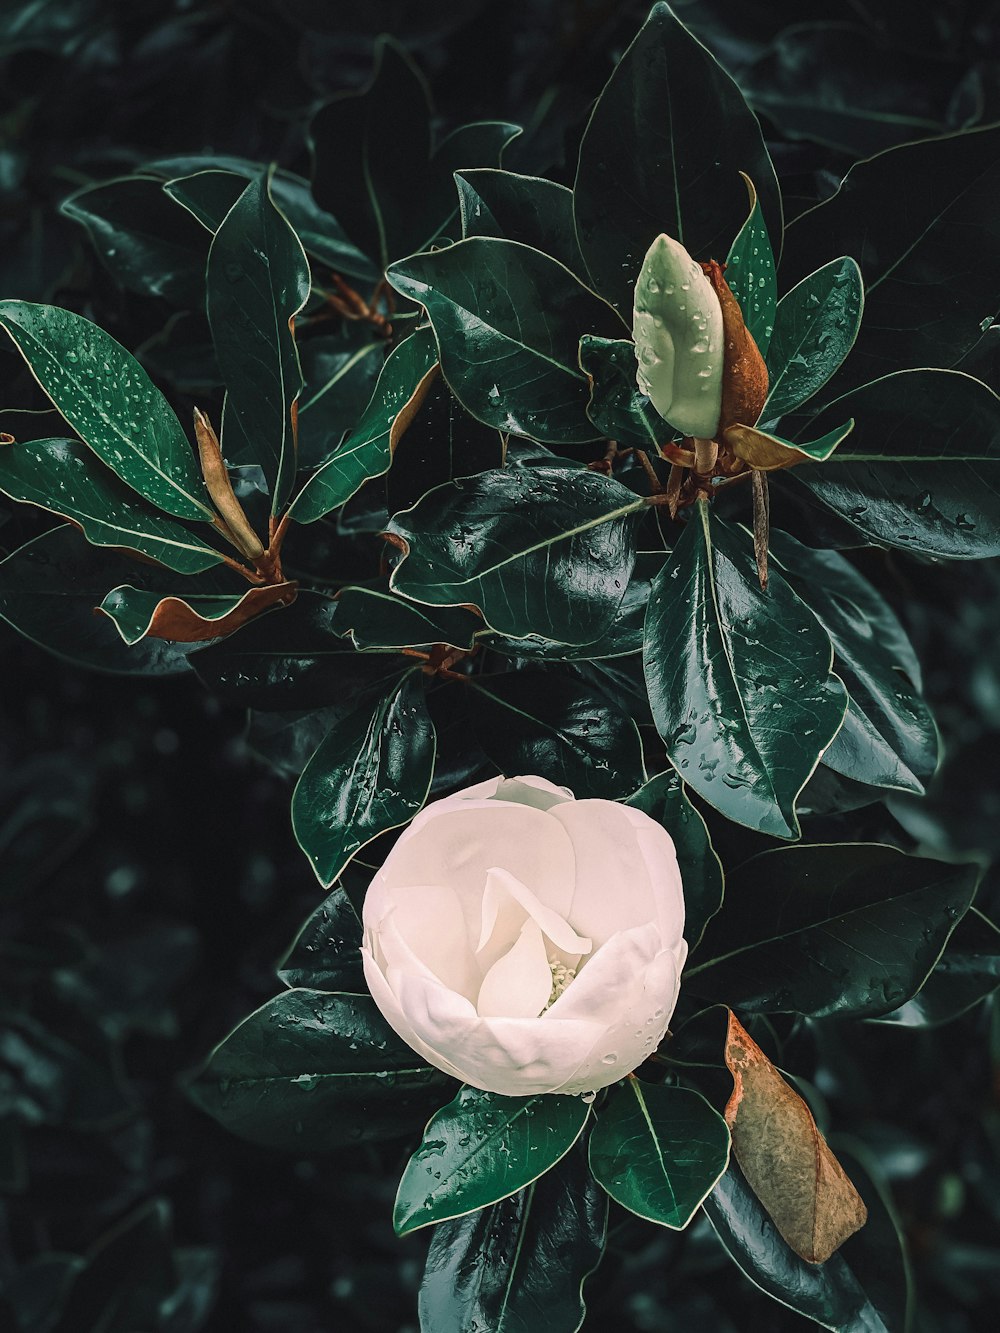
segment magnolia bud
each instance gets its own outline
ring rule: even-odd
[[[724,320],[719,298],[705,274],[680,243],[661,233],[647,251],[635,290],[633,332],[638,362],[637,381],[640,391],[649,397],[659,414],[685,436],[713,439],[718,430],[722,398]]]
[[[745,325],[742,309],[724,278],[722,266],[710,260],[703,268],[718,298],[722,316],[725,344],[721,415],[718,425],[720,435],[735,424],[755,426],[768,396],[769,380],[766,364],[754,339]]]

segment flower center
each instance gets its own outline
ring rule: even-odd
[[[577,969],[568,967],[556,958],[549,956],[548,961],[552,979],[552,986],[548,1000],[544,1008],[549,1009],[577,976]]]

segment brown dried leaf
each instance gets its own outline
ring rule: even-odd
[[[767,398],[769,382],[767,369],[762,355],[754,339],[746,327],[741,308],[724,278],[721,266],[714,260],[701,264],[719,299],[723,317],[724,355],[721,410],[717,438],[721,439],[727,428],[737,422],[757,421]]]
[[[816,458],[785,443],[768,434],[748,425],[736,423],[725,428],[723,439],[735,456],[750,467],[763,472],[782,469],[800,463],[816,462]]]
[[[731,1012],[726,1045],[726,1062],[734,1080],[734,1090],[725,1109],[725,1118],[731,1130],[734,1154],[743,1174],[784,1239],[799,1257],[810,1263],[823,1263],[867,1220],[867,1209],[847,1175],[827,1145],[802,1097],[788,1084]]]

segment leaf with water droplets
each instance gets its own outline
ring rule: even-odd
[[[766,356],[773,330],[777,300],[777,285],[774,254],[755,187],[749,176],[741,172],[748,192],[750,212],[731,245],[726,261],[725,280],[742,311],[746,327],[762,354]]]
[[[422,808],[430,788],[436,745],[435,732],[426,708],[422,674],[411,670],[378,699],[375,707],[362,706],[338,720],[303,770],[292,797],[292,820],[295,836],[323,884],[330,885],[353,855],[377,835],[409,821]]]
[[[0,301],[0,323],[6,328],[44,391],[82,439],[119,477],[157,507],[179,518],[211,521],[214,512],[191,445],[170,406],[139,363],[115,339],[82,316],[58,308],[19,301]]]
[[[728,818],[779,838],[797,838],[796,798],[843,721],[848,699],[842,683],[832,670],[833,649],[828,634],[779,573],[772,576],[766,591],[761,591],[750,537],[726,524],[703,502],[698,503],[661,574],[654,580],[646,619],[644,660],[651,710],[669,757],[682,779]]]
[[[464,1085],[457,1096],[428,1122],[422,1143],[408,1162],[399,1185],[393,1219],[397,1234],[404,1235],[423,1226],[487,1207],[525,1188],[559,1161],[581,1136],[591,1108],[578,1097],[545,1095],[526,1098],[506,1097]]]
[[[408,1136],[454,1084],[437,1071],[421,1063],[419,1057],[394,1034],[369,995],[348,995],[309,989],[291,989],[275,997],[245,1019],[219,1043],[187,1090],[191,1099],[229,1131],[260,1145],[298,1152],[324,1152],[357,1142]]]
[[[727,1167],[731,1136],[723,1119],[698,1092],[683,1087],[651,1084],[632,1077],[613,1087],[590,1136],[589,1157],[592,1174],[613,1199],[635,1214],[674,1230],[684,1229]]]
[[[580,365],[590,383],[590,400],[587,406],[588,415],[601,434],[616,441],[621,448],[638,447],[658,456],[660,444],[676,434],[655,409],[648,397],[638,391],[636,376],[636,346],[628,339],[610,339],[587,335],[581,339],[579,353]]]
[[[297,584],[288,582],[248,588],[241,592],[178,595],[159,592],[124,584],[109,591],[97,609],[112,620],[125,642],[131,646],[147,636],[182,643],[201,643],[221,638],[232,633],[266,610],[295,601]]]
[[[482,168],[455,172],[455,182],[459,195],[463,239],[475,236],[493,236],[524,243],[557,260],[579,277],[585,276],[586,268],[579,250],[573,215],[573,192],[565,186],[549,180],[498,169]]]
[[[936,963],[954,927],[972,902],[981,869],[907,855],[884,844],[849,843],[782,848],[756,856],[731,873],[725,902],[706,930],[698,963],[684,970],[685,986],[704,999],[726,1003],[744,1013],[794,1012],[813,1017],[876,1017],[890,1012],[917,993]]]
[[[310,914],[277,970],[279,978],[290,988],[303,987],[330,991],[367,994],[361,959],[362,928],[356,912],[342,885],[338,885]]]

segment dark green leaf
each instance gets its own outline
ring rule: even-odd
[[[704,1204],[706,1214],[727,1253],[750,1280],[770,1296],[833,1333],[897,1333],[886,1326],[842,1257],[836,1253],[822,1265],[810,1264],[796,1256],[779,1234],[734,1161],[726,1172]]]
[[[411,200],[406,236],[396,255],[426,250],[446,236],[450,239],[458,239],[452,234],[460,218],[460,200],[455,198],[455,175],[459,170],[472,168],[495,169],[507,144],[521,133],[521,127],[508,122],[486,121],[463,125],[446,136],[434,151],[422,180],[419,195]]]
[[[306,712],[267,712],[255,709],[251,712],[245,739],[250,749],[276,772],[285,777],[297,779],[305,765],[334,723],[346,710],[335,705],[330,707]]]
[[[222,562],[222,556],[192,533],[141,500],[75,440],[45,439],[0,446],[0,490],[13,498],[40,506],[80,525],[88,541],[97,546],[119,547],[141,552],[173,570],[186,574],[198,573]]]
[[[294,500],[291,510],[292,518],[301,523],[310,523],[344,504],[366,481],[387,471],[391,465],[394,442],[393,425],[405,411],[438,356],[430,329],[421,329],[400,343],[384,363],[370,401],[356,426],[328,461],[311,476]]]
[[[865,1204],[868,1216],[864,1226],[844,1243],[839,1253],[860,1283],[888,1329],[911,1330],[915,1311],[915,1288],[905,1224],[896,1209],[879,1158],[862,1142],[836,1134],[832,1140],[838,1158],[845,1167]]]
[[[288,987],[352,993],[363,995],[368,993],[362,970],[361,957],[362,929],[356,913],[343,887],[337,886],[309,916],[278,968],[278,976]]]
[[[725,1170],[729,1159],[730,1137],[725,1121],[698,1092],[683,1087],[649,1084],[632,1077],[613,1088],[590,1135],[589,1156],[591,1169],[598,1182],[619,1204],[640,1216],[675,1230],[683,1230]]]
[[[61,212],[85,228],[101,260],[124,287],[139,294],[163,297],[181,306],[197,306],[202,299],[206,244],[203,230],[178,211],[174,203],[164,196],[160,181],[154,178],[138,175],[87,187],[69,196],[61,205]]]
[[[634,343],[625,339],[609,339],[586,335],[580,341],[579,355],[580,365],[590,383],[590,399],[586,413],[602,436],[615,440],[622,448],[639,447],[658,457],[658,445],[675,434],[660,416],[647,397],[639,392],[636,380],[637,363]]]
[[[724,890],[724,877],[722,865],[712,845],[706,823],[687,797],[683,784],[675,772],[667,771],[657,775],[629,797],[627,803],[661,823],[674,841],[683,885],[686,917],[684,935],[692,952],[696,951],[707,922],[721,907]]]
[[[272,513],[278,513],[285,506],[296,469],[293,407],[303,384],[293,332],[294,317],[307,302],[310,288],[309,268],[301,242],[272,200],[267,179],[263,176],[249,183],[216,232],[208,254],[206,307],[218,364],[227,388],[227,422],[233,417],[249,447],[248,461],[263,465],[272,487]]]
[[[54,1033],[29,1016],[1,1010],[2,1038],[0,1042],[0,1083],[6,1108],[27,1124],[67,1125],[92,1130],[122,1120],[133,1108],[133,1101],[121,1084],[120,1072],[112,1066],[109,1050],[97,1055],[79,1047],[69,1032]]]
[[[169,180],[161,184],[162,191],[170,198],[187,210],[206,229],[214,233],[218,230],[230,210],[245,190],[248,182],[264,171],[262,167],[248,175],[221,169],[209,168]]]
[[[701,997],[726,1003],[747,1013],[795,1012],[815,1017],[880,1017],[915,995],[937,962],[950,935],[971,902],[979,876],[978,868],[909,856],[887,845],[854,843],[783,848],[756,856],[730,875],[724,907],[711,922],[702,941],[702,956],[708,960],[685,970],[685,985]]]
[[[408,822],[422,808],[430,789],[436,744],[434,729],[427,712],[421,673],[410,672],[380,699],[374,709],[363,705],[337,722],[305,767],[292,797],[292,830],[322,883],[330,885],[348,861],[359,849],[379,834]]]
[[[163,579],[163,571],[147,570],[115,552],[89,547],[75,530],[67,526],[49,531],[14,552],[0,564],[0,616],[25,637],[61,657],[92,669],[126,674],[160,676],[187,670],[187,656],[195,645],[147,639],[129,649],[107,618],[93,613],[111,585],[124,579]]]
[[[483,627],[481,617],[463,607],[428,608],[405,600],[391,592],[384,583],[377,586],[344,588],[338,596],[335,625],[339,633],[349,635],[360,651],[411,647],[425,647],[440,643],[463,649],[471,648]]]
[[[393,1214],[395,1231],[401,1236],[428,1224],[460,1216],[487,1207],[527,1187],[567,1153],[583,1131],[591,1107],[580,1098],[568,1096],[505,1097],[464,1085],[454,1100],[435,1114],[427,1124],[421,1145],[411,1157],[400,1182]]]
[[[667,564],[654,582],[646,620],[645,667],[651,710],[671,761],[687,784],[730,819],[783,839],[798,837],[795,800],[843,720],[847,699],[843,685],[831,670],[833,654],[829,636],[780,575],[772,572],[766,591],[761,591],[750,541],[719,519],[705,502],[699,502]]]
[[[229,634],[257,614],[294,595],[289,584],[244,588],[236,592],[199,592],[195,589],[182,595],[125,584],[110,590],[99,604],[99,610],[112,619],[124,642],[131,647],[148,635],[178,642],[199,642]]]
[[[795,590],[822,622],[835,646],[834,669],[845,683],[850,699],[843,726],[822,758],[825,765],[848,778],[875,786],[922,792],[924,781],[934,774],[938,757],[938,738],[932,715],[919,690],[920,675],[915,654],[901,623],[879,593],[836,551],[811,551],[783,532],[771,532],[771,556]]]
[[[794,483],[806,485],[812,494],[879,544],[956,560],[1000,554],[1000,399],[980,381],[960,372],[924,369],[899,372],[845,394],[808,425],[812,432],[849,413],[857,419],[854,432],[833,458],[820,466],[805,465],[795,470]]]
[[[937,1026],[952,1021],[996,991],[1000,985],[1000,929],[973,906],[958,924],[942,956],[919,992],[899,1008],[881,1016],[877,1021],[905,1027],[918,1028]]]
[[[5,1275],[4,1291],[0,1301],[6,1298],[12,1311],[11,1333],[51,1333],[73,1285],[85,1266],[85,1260],[80,1256],[50,1251],[23,1264],[16,1272]],[[0,1304],[0,1312],[6,1312],[5,1304]]]
[[[25,358],[35,378],[82,440],[127,483],[152,503],[176,517],[211,521],[213,514],[192,448],[170,406],[137,361],[112,337],[81,316],[59,308],[16,301],[0,302],[0,320]]]
[[[597,102],[583,138],[574,194],[577,231],[586,263],[598,291],[630,320],[634,287],[646,251],[657,235],[664,231],[685,246],[697,260],[723,259],[746,217],[746,191],[738,173],[745,172],[755,183],[769,235],[780,243],[782,233],[780,196],[775,175],[758,124],[729,75],[676,18],[667,4],[656,3],[642,29],[623,56]]]
[[[577,363],[580,336],[621,332],[613,312],[561,264],[529,246],[503,239],[475,237],[431,254],[415,255],[392,266],[386,276],[398,292],[425,306],[433,326],[444,376],[464,407],[485,424],[547,443],[576,443],[594,439],[598,433],[586,414],[588,384]]]
[[[725,439],[735,455],[752,468],[765,472],[774,471],[810,461],[826,461],[852,431],[855,423],[852,418],[815,440],[792,442],[771,432],[738,424],[728,428],[725,433]]]
[[[433,1233],[418,1301],[423,1333],[465,1333],[474,1328],[488,1329],[493,1333],[535,1333],[541,1326],[549,1333],[577,1333],[585,1314],[581,1286],[600,1261],[604,1248],[608,1208],[607,1197],[591,1178],[583,1153],[576,1147],[543,1176],[524,1189],[491,1207],[440,1223]]]
[[[521,242],[557,260],[578,276],[587,275],[577,240],[573,212],[573,192],[565,186],[545,179],[499,170],[485,168],[458,172],[455,179],[459,194],[462,222],[462,237],[491,236]]]
[[[773,331],[777,301],[777,284],[774,253],[753,182],[750,186],[752,202],[750,212],[731,245],[726,261],[725,280],[740,306],[746,326],[762,354],[766,356]]]
[[[491,628],[518,637],[537,635],[560,642],[582,644],[595,640],[609,627],[621,603],[633,569],[635,516],[644,504],[618,483],[590,471],[541,467],[501,469],[439,487],[409,511],[395,516],[386,530],[404,545],[406,554],[392,575],[391,587],[408,597],[436,606],[477,605]]]
[[[217,1046],[188,1091],[194,1101],[230,1131],[250,1141],[295,1152],[319,1152],[343,1148],[360,1141],[409,1135],[447,1092],[449,1080],[423,1063],[389,1028],[370,996],[338,994],[308,989],[293,989],[278,995],[248,1017]]]
[[[837,382],[842,389],[869,381],[903,367],[953,367],[983,336],[984,320],[1000,315],[1000,252],[996,200],[1000,185],[1000,129],[996,126],[891,149],[851,168],[836,195],[798,218],[788,231],[783,273],[796,281],[824,262],[832,250],[849,252],[858,261],[865,284],[866,317],[852,355]]]
[[[865,296],[860,269],[854,259],[843,257],[831,261],[802,280],[782,297],[775,310],[773,334],[766,355],[769,378],[768,397],[760,418],[769,423],[798,408],[826,384],[850,352],[861,325]]]
[[[570,676],[549,671],[523,670],[497,676],[481,677],[474,683],[473,716],[474,732],[484,752],[503,774],[538,773],[573,791],[577,799],[594,798],[613,800],[633,791],[645,776],[640,737],[630,713]]]
[[[298,405],[298,463],[301,470],[316,468],[328,462],[347,433],[354,428],[373,393],[383,362],[382,343],[366,335],[359,341],[337,336],[313,338],[303,343],[300,348],[304,385]]]

